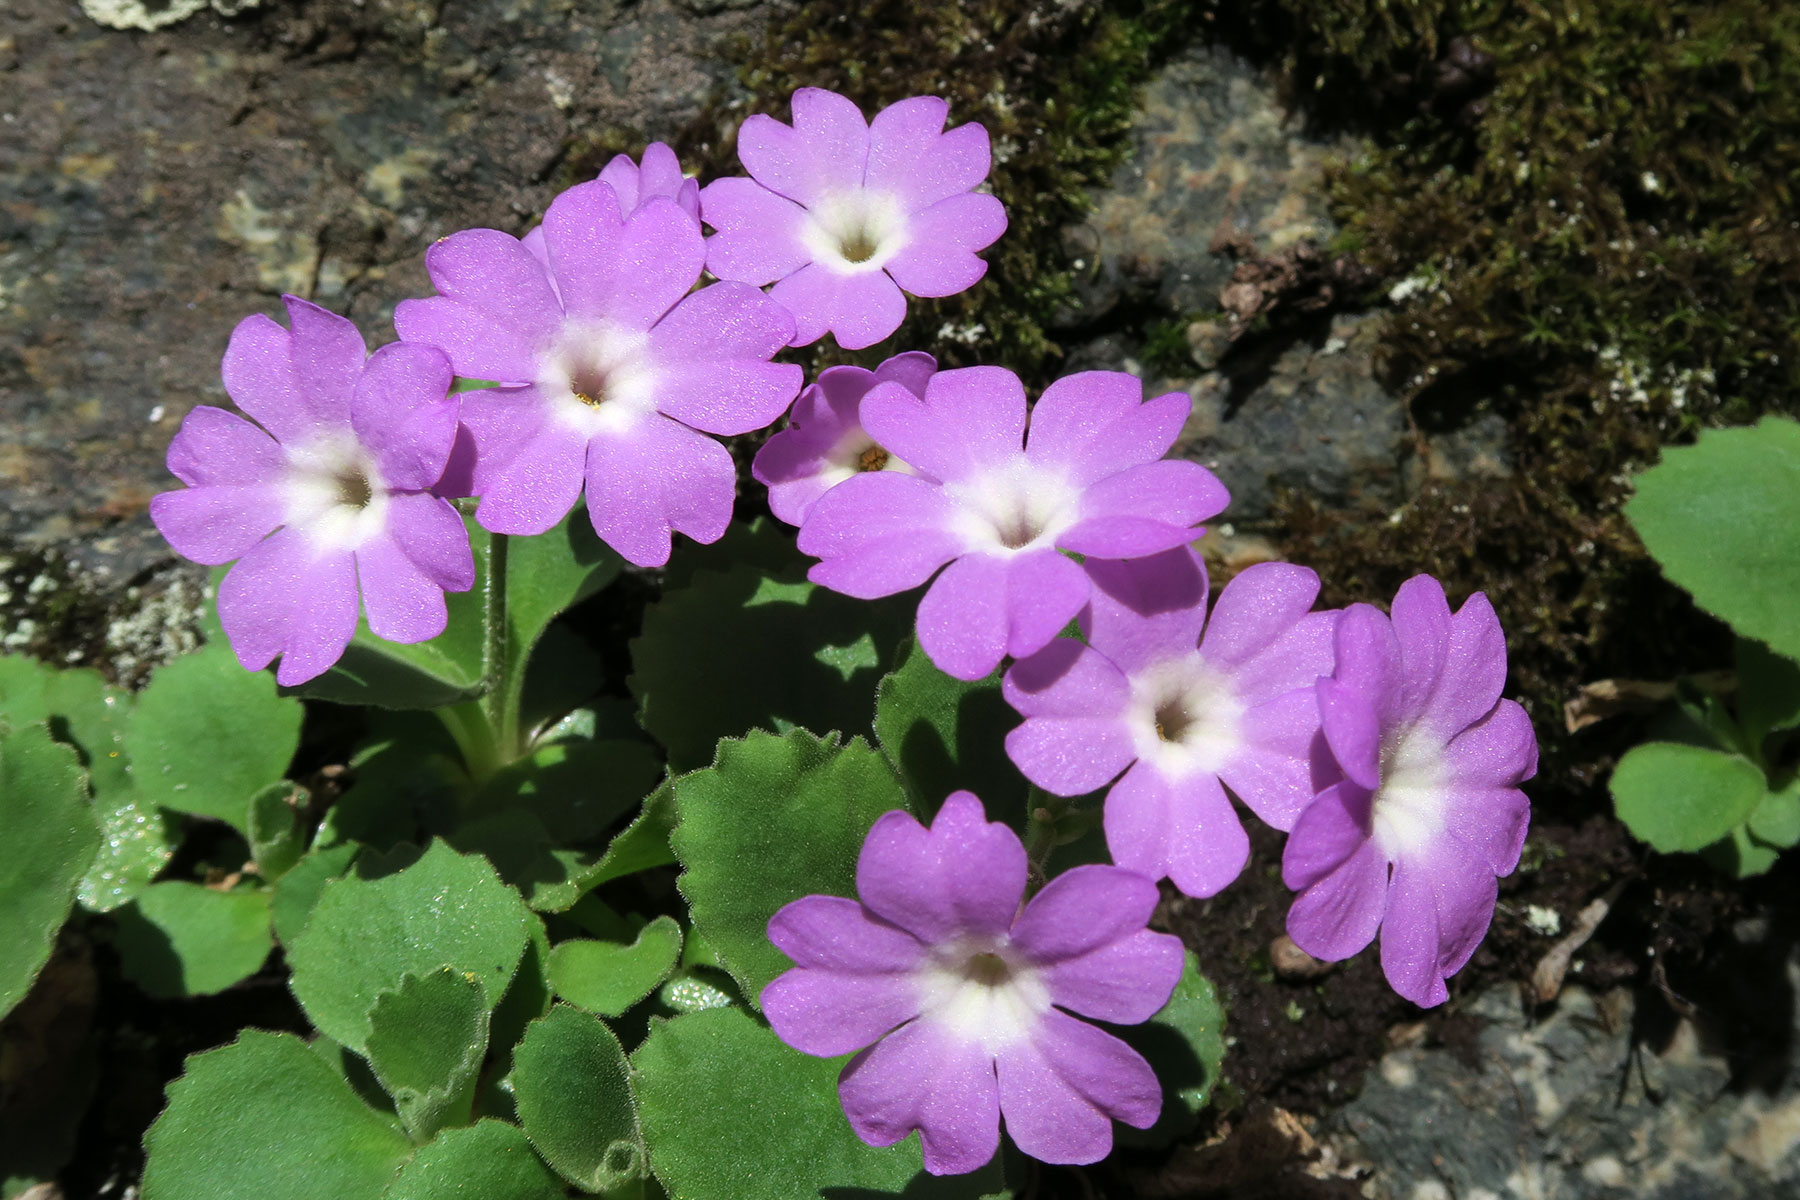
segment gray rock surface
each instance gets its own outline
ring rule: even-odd
[[[150,496],[171,483],[162,466],[167,442],[192,405],[224,402],[217,365],[233,324],[251,312],[276,313],[279,293],[292,290],[353,317],[374,342],[385,341],[392,304],[429,289],[420,258],[432,240],[471,225],[524,231],[572,171],[600,166],[600,147],[674,136],[731,75],[725,40],[762,26],[763,10],[738,4],[540,0],[320,0],[266,5],[227,21],[208,9],[154,33],[103,28],[74,4],[41,0],[11,5],[0,31],[0,526],[0,543],[61,545],[89,565],[126,576],[166,553],[143,514]]]
[[[1565,990],[1552,1013],[1533,1022],[1521,1009],[1515,988],[1484,994],[1470,1008],[1487,1023],[1470,1052],[1414,1047],[1390,1052],[1371,1073],[1359,1097],[1327,1121],[1324,1144],[1337,1172],[1357,1176],[1369,1200],[1603,1200],[1614,1197],[1642,1200],[1747,1200],[1800,1194],[1800,1084],[1790,1076],[1775,1092],[1731,1090],[1732,1064],[1707,1048],[1693,1026],[1683,1023],[1661,1053],[1634,1041],[1632,996],[1623,990],[1597,997],[1575,986]]]

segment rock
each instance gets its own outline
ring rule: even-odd
[[[523,232],[577,171],[595,171],[612,145],[676,137],[735,76],[727,42],[761,28],[765,6],[700,15],[676,0],[570,5],[559,0],[310,0],[185,21],[149,34],[104,28],[61,4],[15,5],[0,51],[0,399],[0,546],[60,544],[74,557],[125,579],[167,554],[144,514],[150,495],[173,484],[162,458],[184,415],[196,404],[225,404],[218,363],[234,323],[253,312],[279,313],[279,293],[291,290],[353,317],[374,345],[391,339],[391,305],[429,290],[421,255],[434,239],[473,225]],[[193,4],[142,2],[159,19]],[[134,0],[88,0],[120,12]]]
[[[1521,1008],[1517,989],[1508,985],[1480,996],[1469,1009],[1487,1022],[1471,1051],[1415,1046],[1392,1051],[1370,1072],[1360,1096],[1327,1121],[1325,1138],[1338,1160],[1364,1164],[1363,1194],[1373,1200],[1414,1200],[1428,1196],[1515,1198],[1632,1196],[1635,1200],[1791,1196],[1800,1185],[1800,1087],[1791,1077],[1774,1092],[1731,1092],[1732,1063],[1704,1047],[1691,1026],[1682,1026],[1660,1054],[1633,1042],[1633,998],[1624,990],[1598,997],[1576,986],[1566,987],[1553,1013],[1534,1022]]]
[[[1330,972],[1336,964],[1316,959],[1299,947],[1290,936],[1283,934],[1275,939],[1269,946],[1269,957],[1271,967],[1277,977],[1286,980],[1294,981],[1318,978]]]

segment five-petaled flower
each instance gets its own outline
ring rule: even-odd
[[[1079,866],[1057,876],[1021,909],[1028,864],[1019,836],[1003,824],[987,822],[980,800],[966,791],[947,798],[928,830],[907,812],[889,812],[873,824],[857,861],[858,900],[811,894],[782,907],[769,922],[769,937],[798,965],[765,987],[760,1002],[778,1036],[804,1053],[829,1057],[860,1050],[840,1074],[840,1099],[854,1131],[870,1145],[888,1146],[919,1130],[926,1169],[936,1175],[974,1171],[998,1149],[1000,1118],[1020,1150],[1045,1162],[1096,1162],[1112,1148],[1112,1119],[1147,1129],[1161,1112],[1162,1090],[1148,1063],[1124,1042],[1069,1013],[1117,1024],[1143,1023],[1166,1005],[1183,968],[1180,940],[1145,928],[1159,894],[1150,879],[1113,866]]]
[[[654,196],[626,216],[611,185],[597,181],[573,187],[553,200],[542,227],[544,263],[509,234],[494,230],[464,230],[434,245],[425,261],[440,295],[401,302],[394,317],[402,339],[442,347],[460,375],[502,384],[467,396],[462,417],[475,449],[471,488],[481,501],[475,519],[494,533],[543,533],[570,511],[585,488],[588,513],[599,536],[635,565],[662,565],[670,555],[672,530],[706,543],[723,536],[735,499],[736,473],[729,451],[712,437],[758,430],[779,418],[800,388],[800,367],[768,361],[792,335],[793,318],[761,292],[738,283],[718,283],[689,294],[703,268],[701,232],[672,199]]]
[[[986,177],[990,164],[988,134],[974,122],[943,131],[949,105],[934,96],[909,97],[882,110],[868,123],[852,100],[826,90],[802,87],[792,96],[792,127],[762,114],[746,118],[738,133],[739,156],[752,177],[715,180],[701,191],[702,218],[718,232],[707,243],[707,268],[722,279],[774,286],[771,295],[796,316],[795,345],[806,345],[831,332],[846,349],[867,348],[895,331],[906,314],[905,293],[936,298],[964,291],[982,278],[987,266],[975,253],[993,243],[1007,228],[1004,207],[994,196],[973,191]]]
[[[862,599],[894,594],[922,584],[948,562],[919,604],[917,625],[920,644],[937,667],[962,680],[981,679],[1007,655],[1026,656],[1044,647],[1083,609],[1091,589],[1089,577],[1064,551],[1099,558],[1135,558],[1181,546],[1201,536],[1198,522],[1223,510],[1229,495],[1209,470],[1191,461],[1162,459],[1182,428],[1192,400],[1180,392],[1143,401],[1141,381],[1126,373],[1095,371],[1065,377],[1047,388],[1031,413],[1027,440],[1027,398],[1018,377],[999,367],[970,367],[932,375],[921,399],[896,382],[877,385],[861,399],[861,423],[878,445],[905,461],[915,473],[868,472],[846,480],[815,501],[797,538],[800,550],[824,560],[810,568],[811,580]]]
[[[860,399],[877,384],[893,381],[920,397],[937,364],[930,354],[907,352],[888,359],[871,371],[855,366],[828,367],[800,394],[791,411],[788,428],[770,438],[754,457],[752,475],[769,489],[769,505],[775,517],[791,525],[800,526],[818,497],[854,475],[873,470],[910,471],[911,466],[876,443],[859,422]]]
[[[1286,884],[1300,892],[1288,916],[1288,931],[1300,948],[1321,959],[1338,960],[1359,952],[1381,931],[1381,966],[1397,993],[1425,1007],[1447,999],[1446,978],[1464,966],[1491,924],[1499,877],[1515,869],[1525,837],[1530,805],[1518,785],[1535,774],[1537,747],[1530,720],[1518,703],[1500,698],[1507,671],[1504,634],[1485,596],[1475,592],[1453,616],[1440,583],[1426,575],[1405,582],[1394,599],[1391,619],[1367,604],[1345,609],[1336,632],[1336,674],[1316,684],[1325,736],[1345,779],[1322,792],[1297,820],[1281,865]]]
[[[279,655],[278,682],[292,686],[319,675],[339,659],[357,629],[359,589],[371,632],[392,642],[419,642],[438,635],[446,625],[445,591],[465,591],[473,585],[474,565],[465,527],[452,505],[428,492],[443,472],[457,428],[458,402],[446,394],[452,380],[450,364],[439,350],[421,345],[389,345],[370,355],[353,323],[297,297],[285,296],[292,331],[261,315],[244,318],[233,333],[221,367],[227,394],[256,424],[223,409],[203,405],[190,411],[168,450],[168,468],[188,487],[154,496],[149,511],[160,532],[181,555],[210,566],[237,560],[219,587],[218,608],[223,629],[244,667],[259,671]]]
[[[1031,781],[1058,795],[1079,796],[1115,780],[1105,800],[1104,829],[1114,862],[1154,878],[1168,877],[1189,896],[1212,896],[1237,877],[1249,855],[1249,841],[1224,789],[1228,786],[1262,821],[1289,830],[1313,795],[1337,777],[1322,744],[1314,682],[1331,671],[1336,612],[1310,612],[1321,585],[1312,570],[1280,562],[1249,566],[1223,589],[1208,619],[1206,572],[1197,554],[1183,547],[1143,559],[1088,562],[1094,592],[1079,621],[1088,645],[1062,638],[1008,669],[1004,695],[1028,719],[1005,739],[1010,757]]]

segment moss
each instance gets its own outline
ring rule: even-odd
[[[1793,217],[1800,144],[1800,9],[1750,0],[1266,0],[1235,11],[1229,35],[1286,62],[1292,94],[1319,120],[1360,129],[1365,145],[1328,176],[1339,245],[1393,284],[1382,364],[1423,430],[1489,404],[1508,414],[1517,472],[1509,484],[1432,482],[1392,520],[1350,525],[1291,496],[1282,511],[1296,556],[1315,562],[1344,600],[1384,594],[1419,569],[1438,573],[1454,592],[1488,591],[1510,633],[1515,672],[1543,732],[1560,729],[1558,707],[1582,681],[1608,676],[1662,677],[1724,660],[1722,632],[1663,585],[1618,512],[1633,473],[1703,423],[1741,423],[1769,410],[1794,410],[1800,366],[1800,225]],[[1558,736],[1551,753],[1580,755]]]
[[[748,102],[705,114],[688,133],[683,148],[702,151],[707,173],[738,172],[730,134],[744,115],[762,111],[787,120],[787,97],[800,86],[822,86],[847,94],[868,112],[907,96],[930,92],[950,100],[952,124],[980,120],[990,132],[996,160],[990,187],[1008,207],[1009,230],[989,252],[989,275],[974,290],[941,301],[911,301],[908,320],[890,342],[855,356],[864,362],[883,351],[911,347],[930,348],[947,366],[983,362],[1008,366],[1039,386],[1053,376],[1059,351],[1044,328],[1051,317],[1073,303],[1072,278],[1061,234],[1087,210],[1089,190],[1106,182],[1126,148],[1136,86],[1162,57],[1194,36],[1201,4],[1193,0],[1144,0],[1106,5],[1071,5],[1053,0],[812,0],[772,30],[764,41],[743,46],[742,79]],[[847,358],[826,345],[813,350],[813,366]]]

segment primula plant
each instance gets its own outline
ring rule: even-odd
[[[89,674],[0,659],[1,1006],[24,998],[73,913],[151,996],[210,995],[260,972],[298,1002],[294,1023],[191,1056],[147,1138],[145,1199],[615,1196],[721,1200],[822,1195],[1001,1196],[1027,1187],[1031,1162],[1080,1165],[1187,1133],[1221,1074],[1223,1014],[1196,958],[1157,924],[1161,897],[1217,895],[1247,868],[1250,818],[1285,832],[1292,939],[1321,960],[1349,958],[1371,944],[1400,995],[1437,1006],[1483,936],[1525,835],[1536,744],[1522,709],[1503,697],[1507,647],[1490,606],[1416,577],[1383,609],[1315,610],[1321,580],[1301,565],[1260,563],[1214,590],[1194,545],[1230,498],[1207,468],[1169,456],[1191,403],[1107,370],[1056,379],[1035,400],[1003,364],[940,371],[926,348],[891,347],[808,380],[782,353],[828,336],[850,351],[888,340],[915,297],[970,289],[1007,216],[987,192],[988,135],[922,96],[865,116],[845,97],[807,88],[793,97],[793,124],[751,117],[738,140],[749,178],[691,181],[661,144],[559,195],[525,237],[478,228],[442,238],[425,256],[436,294],[399,302],[396,341],[371,353],[346,319],[289,296],[286,323],[248,316],[231,336],[222,377],[235,409],[195,407],[168,451],[177,480],[150,511],[177,552],[218,568],[215,640],[127,695]],[[627,571],[649,600],[622,679],[618,646],[590,641]],[[785,419],[741,471],[728,440]]]

